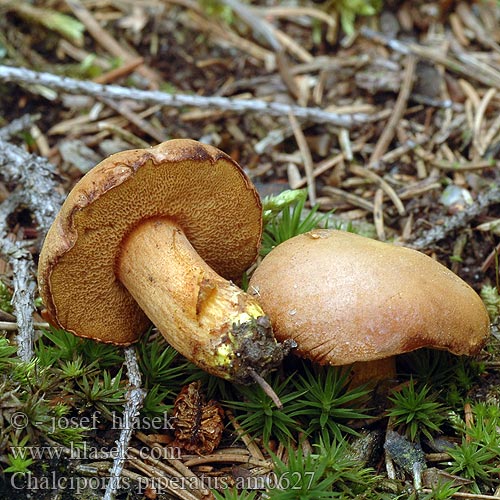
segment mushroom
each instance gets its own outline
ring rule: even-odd
[[[153,148],[120,152],[104,160],[84,176],[71,191],[47,234],[39,259],[39,289],[51,323],[76,335],[122,346],[136,342],[152,321],[168,342],[188,359],[212,374],[243,383],[248,383],[279,364],[290,346],[277,344],[269,320],[256,300],[237,287],[231,280],[238,280],[257,257],[262,229],[262,207],[256,190],[237,163],[218,149],[192,140],[177,139],[165,142]]]
[[[392,378],[395,374],[395,355],[424,347],[448,350],[457,355],[473,355],[481,349],[489,335],[489,318],[484,304],[472,288],[444,266],[420,252],[338,230],[318,229],[290,239],[274,248],[264,259],[251,278],[249,290],[258,300],[271,319],[275,335],[278,340],[292,339],[297,342],[296,354],[320,364],[335,365],[353,365],[353,385],[372,379]]]

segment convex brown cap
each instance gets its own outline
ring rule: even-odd
[[[39,260],[39,285],[41,295],[53,323],[77,335],[115,344],[127,345],[137,340],[151,322],[115,275],[115,268],[122,241],[141,221],[161,217],[174,221],[206,263],[226,279],[238,279],[257,257],[262,227],[261,204],[255,189],[239,166],[228,156],[216,148],[191,140],[180,139],[168,141],[150,149],[129,150],[115,154],[103,161],[82,178],[71,192],[47,235]]]
[[[477,353],[484,344],[489,334],[489,318],[483,302],[470,286],[445,267],[422,253],[341,231],[319,229],[287,240],[269,253],[255,272],[250,282],[249,290],[258,300],[271,319],[276,338],[281,341],[290,337],[298,343],[297,354],[321,364],[343,365],[386,358],[424,347],[446,349],[457,355]]]

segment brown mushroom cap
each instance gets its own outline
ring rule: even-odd
[[[277,340],[293,339],[298,343],[297,354],[322,364],[343,365],[385,358],[424,347],[446,349],[457,355],[477,353],[484,344],[489,334],[489,318],[484,304],[471,287],[445,267],[427,256],[417,251],[384,243],[350,233],[333,230],[317,230],[297,236],[279,245],[268,254],[252,276],[248,292],[255,295],[270,318]]]
[[[179,139],[165,142],[153,148],[120,152],[104,160],[81,179],[68,196],[46,238],[39,260],[39,285],[41,295],[53,323],[77,335],[117,344],[126,345],[136,341],[151,322],[115,275],[115,266],[121,243],[130,231],[146,219],[165,218],[175,221],[199,254],[217,273],[228,279],[238,279],[257,257],[262,228],[261,204],[258,194],[240,167],[228,156],[216,148],[191,140]]]

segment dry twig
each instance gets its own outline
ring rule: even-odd
[[[291,113],[297,118],[307,119],[313,122],[322,123],[328,123],[347,128],[362,124],[368,120],[368,115],[360,114],[345,115],[326,111],[316,108],[297,106],[274,102],[269,102],[253,99],[233,99],[215,96],[209,97],[195,95],[177,94],[170,94],[159,91],[146,91],[114,85],[101,85],[91,81],[82,81],[67,77],[62,77],[49,73],[32,71],[26,68],[18,68],[0,65],[0,81],[27,84],[37,84],[51,88],[60,92],[86,95],[117,100],[126,99],[134,100],[148,104],[159,104],[165,106],[177,107],[192,106],[202,108],[215,108],[237,112],[255,112],[268,114],[272,116],[286,116]]]
[[[134,347],[127,347],[124,350],[127,373],[129,381],[129,389],[126,398],[126,402],[122,419],[123,425],[117,445],[117,453],[110,471],[110,477],[103,500],[113,500],[118,489],[127,454],[128,447],[131,440],[134,427],[134,419],[138,417],[139,412],[142,406],[145,395],[144,391],[141,387],[141,376],[135,349]]]
[[[478,196],[477,200],[472,205],[468,206],[459,212],[446,218],[441,225],[436,225],[408,245],[416,249],[423,249],[428,248],[437,242],[443,239],[449,234],[454,231],[465,227],[475,218],[492,205],[500,203],[500,186],[494,186],[487,191],[481,192]]]

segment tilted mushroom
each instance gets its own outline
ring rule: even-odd
[[[189,359],[212,374],[245,383],[279,364],[289,347],[278,344],[273,336],[269,321],[257,301],[229,281],[238,279],[257,257],[262,229],[261,204],[257,192],[240,167],[227,155],[215,148],[195,141],[179,139],[168,141],[150,149],[126,151],[109,156],[79,181],[69,195],[46,237],[39,259],[39,288],[51,322],[79,336],[119,345],[128,345],[137,341],[152,321],[171,345]]]
[[[298,343],[296,354],[320,364],[337,365],[353,365],[356,384],[374,378],[391,378],[395,373],[395,355],[424,347],[448,350],[457,355],[478,353],[489,335],[489,318],[484,304],[472,288],[444,266],[420,252],[337,230],[319,229],[295,237],[279,245],[266,256],[251,278],[249,289],[269,315],[277,340],[293,339]]]

